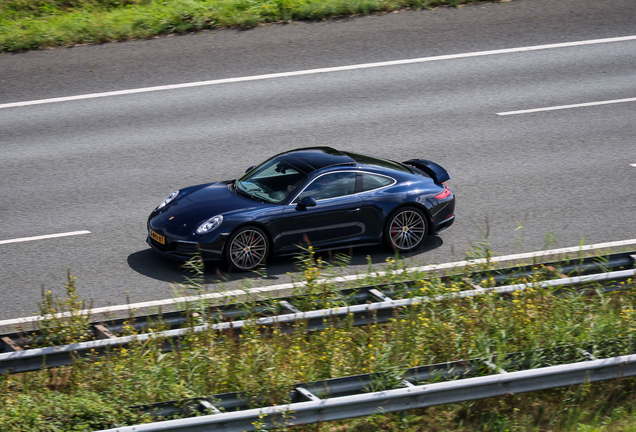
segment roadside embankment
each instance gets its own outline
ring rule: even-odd
[[[387,12],[409,8],[424,9],[445,6],[457,7],[463,4],[475,3],[475,0],[169,0],[0,0],[0,51],[16,51],[94,43],[131,40],[210,29],[227,28],[248,28],[264,23],[279,23],[297,20],[319,20],[335,17],[344,17]]]

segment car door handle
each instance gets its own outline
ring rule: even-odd
[[[349,214],[354,213],[360,211],[360,208],[354,208],[356,209],[351,209],[346,211],[345,213]]]

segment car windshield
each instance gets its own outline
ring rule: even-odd
[[[300,186],[304,183],[307,178],[306,174],[293,166],[288,162],[275,157],[248,172],[236,182],[237,188],[244,193],[258,200],[279,204],[283,202]]]

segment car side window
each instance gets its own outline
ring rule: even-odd
[[[360,178],[361,181],[360,192],[368,191],[380,188],[386,186],[390,185],[395,182],[393,179],[383,176],[366,173],[361,173]]]
[[[334,198],[355,193],[356,179],[356,172],[337,172],[323,175],[317,178],[297,197],[297,201],[307,196],[310,196],[317,200]]]

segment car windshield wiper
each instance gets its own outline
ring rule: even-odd
[[[244,190],[238,185],[238,181],[235,180],[235,184],[234,185],[235,189],[235,193],[236,193],[249,198],[256,201],[264,203],[268,203],[268,201],[263,199]]]

